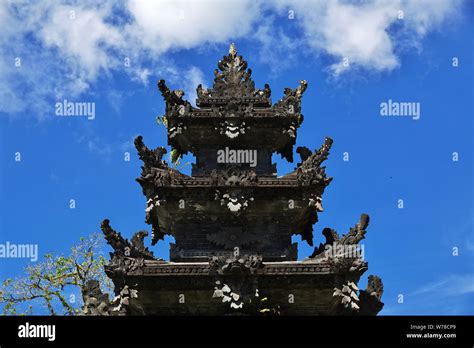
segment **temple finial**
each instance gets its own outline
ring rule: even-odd
[[[235,44],[233,43],[232,42],[229,48],[229,55],[233,57],[235,57],[237,53],[237,51],[235,47]]]

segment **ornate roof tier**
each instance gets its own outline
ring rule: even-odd
[[[194,155],[199,156],[195,149],[206,147],[219,146],[227,144],[243,147],[256,147],[279,153],[292,163],[292,148],[295,143],[297,130],[303,120],[301,112],[301,102],[302,96],[307,87],[307,83],[304,79],[296,89],[285,88],[283,98],[273,105],[270,98],[271,92],[269,85],[265,84],[264,89],[256,89],[251,76],[252,70],[247,68],[247,63],[242,56],[238,56],[234,45],[231,45],[228,55],[218,62],[218,68],[214,72],[215,77],[213,87],[205,90],[200,84],[197,88],[197,107],[192,107],[190,103],[183,99],[184,94],[182,90],[171,91],[166,85],[164,80],[158,81],[158,86],[166,102],[166,113],[165,117],[168,130],[168,143],[181,154],[191,151]]]
[[[269,107],[271,104],[271,90],[267,83],[263,90],[255,89],[255,84],[251,77],[252,73],[251,69],[247,68],[247,63],[242,56],[238,55],[234,44],[231,44],[228,55],[218,62],[218,69],[214,69],[214,82],[213,87],[209,89],[204,89],[201,84],[197,88],[197,106],[202,107],[208,107],[222,105],[228,108],[233,104],[237,107],[237,104],[250,104],[261,107]]]
[[[322,196],[326,187],[333,179],[326,176],[325,169],[321,165],[328,156],[333,139],[327,138],[319,150],[313,153],[309,150],[300,151],[301,161],[295,171],[279,178],[267,175],[257,175],[256,171],[227,165],[225,169],[220,170],[214,169],[206,176],[189,176],[167,166],[161,159],[165,152],[161,146],[151,151],[143,142],[142,137],[137,137],[135,144],[140,158],[144,163],[141,177],[137,179],[140,184],[147,199],[146,222],[152,225],[153,245],[166,234],[171,234],[180,239],[179,230],[187,231],[191,226],[180,225],[181,220],[190,220],[192,225],[198,219],[202,220],[202,226],[211,226],[215,220],[221,223],[245,212],[245,216],[250,220],[240,221],[239,225],[249,225],[258,226],[255,221],[262,221],[269,217],[270,226],[281,219],[280,226],[286,235],[285,242],[279,246],[284,259],[293,259],[297,255],[284,252],[289,247],[292,234],[300,234],[311,246],[313,242],[312,225],[318,221],[317,212],[322,210]],[[205,231],[200,237],[202,243],[207,244]],[[207,211],[207,217],[200,216],[202,211]],[[193,226],[196,233],[202,229],[197,226]],[[269,235],[268,240],[276,239]],[[180,209],[181,204],[187,209]]]
[[[369,217],[362,215],[360,221],[343,236],[332,230],[328,233],[323,232],[326,237],[326,243],[320,245],[312,256],[301,261],[263,261],[262,257],[249,254],[233,255],[232,251],[203,255],[202,261],[186,262],[170,262],[159,259],[150,259],[148,251],[142,247],[142,238],[137,242],[132,239],[132,244],[124,243],[120,234],[111,229],[107,220],[102,224],[107,240],[114,250],[111,254],[111,261],[105,268],[106,274],[128,294],[132,291],[134,295],[126,303],[126,314],[192,314],[218,315],[227,314],[229,309],[221,304],[228,301],[220,300],[227,290],[217,287],[224,284],[239,294],[232,301],[245,303],[244,309],[252,313],[253,307],[249,304],[258,300],[258,292],[272,299],[266,306],[277,306],[279,314],[314,315],[376,315],[383,306],[381,299],[383,292],[383,284],[380,278],[374,275],[369,275],[366,290],[360,290],[356,284],[368,268],[368,263],[358,254],[345,254],[341,255],[325,252],[325,246],[337,242],[346,247],[356,247],[364,237]],[[209,284],[215,284],[212,301],[206,300],[209,295]],[[187,300],[177,305],[170,305],[178,300],[180,294],[185,294]],[[130,248],[137,251],[134,255],[128,257]],[[288,301],[289,295],[299,299],[294,302]],[[193,291],[187,291],[191,285]]]
[[[292,241],[292,235],[299,235],[304,242],[313,247],[313,227],[323,209],[322,195],[333,178],[327,176],[323,163],[328,157],[333,141],[328,137],[315,152],[303,146],[296,149],[301,159],[292,173],[277,177],[272,158],[275,152],[292,162],[297,130],[303,120],[301,113],[301,98],[308,85],[304,79],[296,89],[285,88],[283,99],[272,105],[270,86],[256,89],[246,62],[231,44],[228,54],[218,63],[212,88],[197,87],[197,108],[184,99],[182,90],[171,91],[161,79],[158,86],[166,102],[166,114],[163,119],[168,131],[168,142],[172,148],[170,164],[162,159],[167,152],[164,147],[148,148],[140,135],[134,142],[143,165],[139,182],[146,198],[145,221],[152,228],[151,245],[155,244],[166,235],[174,235],[175,242],[170,244],[170,261],[156,259],[144,243],[147,231],[138,231],[129,241],[111,227],[107,219],[101,226],[107,241],[113,250],[105,272],[114,281],[116,297],[110,306],[102,302],[100,293],[92,290],[87,297],[88,313],[105,313],[111,315],[140,314],[254,314],[261,313],[309,315],[343,314],[358,315],[376,315],[384,305],[381,301],[383,285],[379,277],[369,276],[367,290],[358,290],[357,283],[368,266],[359,242],[364,239],[369,221],[368,215],[362,214],[359,221],[343,235],[328,227],[321,230],[326,242],[320,243],[309,258],[298,261],[298,244]],[[176,158],[189,151],[197,158],[189,176],[176,169]],[[97,290],[97,283],[90,287]]]

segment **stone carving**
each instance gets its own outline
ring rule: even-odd
[[[327,262],[331,269],[335,272],[343,274],[347,274],[351,279],[355,279],[359,277],[368,270],[368,263],[361,258],[357,256],[346,257],[342,256],[343,257],[329,257]]]
[[[294,141],[295,139],[296,141],[296,135],[297,127],[293,124],[292,124],[287,127],[288,128],[283,128],[282,133],[286,135],[291,139]]]
[[[168,151],[163,147],[158,147],[151,151],[143,142],[143,138],[139,135],[134,142],[140,159],[144,162],[144,166],[141,167],[142,169],[141,177],[136,180],[141,184],[145,194],[147,194],[147,191],[155,186],[165,186],[170,184],[171,180],[171,176],[170,169],[166,163],[162,158]]]
[[[254,275],[262,266],[262,257],[259,255],[246,255],[241,257],[235,256],[232,258],[214,256],[209,259],[209,274],[226,275]]]
[[[259,297],[259,293],[257,287],[252,283],[250,283],[254,286],[250,286],[240,283],[235,288],[231,288],[228,284],[222,284],[220,280],[216,280],[214,290],[212,298],[221,298],[223,303],[229,303],[230,308],[234,310],[241,310],[244,308],[244,304],[252,304],[252,300],[255,304]]]
[[[275,105],[276,108],[284,109],[287,114],[295,114],[301,112],[301,100],[303,94],[307,88],[307,80],[301,80],[299,85],[296,89],[284,88],[284,97],[278,101]]]
[[[222,303],[228,302],[230,303],[230,307],[234,309],[240,309],[242,308],[244,303],[243,302],[241,298],[241,295],[237,292],[233,292],[231,288],[226,284],[222,284],[219,280],[215,282],[216,286],[214,288],[214,292],[212,296],[214,298],[222,298]]]
[[[269,84],[264,84],[264,89],[262,90],[256,90],[254,93],[254,95],[257,95],[263,97],[267,99],[270,99],[271,97],[271,90]]]
[[[136,232],[132,238],[131,242],[121,236],[123,235],[111,228],[109,219],[104,219],[101,225],[101,229],[107,242],[114,250],[111,256],[117,255],[130,257],[135,258],[141,258],[145,259],[154,260],[155,258],[152,252],[148,250],[148,248],[144,246],[144,238],[148,236],[148,232],[144,231]]]
[[[361,214],[359,222],[353,227],[351,227],[349,232],[342,237],[338,242],[342,244],[356,244],[360,242],[361,240],[365,238],[366,229],[369,223],[369,216],[366,214]]]
[[[382,281],[380,277],[374,275],[370,275],[368,278],[368,284],[365,291],[364,292],[370,296],[372,296],[380,300],[383,294],[383,285]]]
[[[245,210],[246,210],[250,202],[254,200],[250,192],[237,189],[233,189],[224,192],[216,189],[215,200],[220,201],[221,205],[227,207],[231,213],[237,215],[241,214]]]
[[[325,256],[324,253],[327,246],[336,247],[339,245],[341,246],[350,245],[357,245],[361,240],[365,238],[366,230],[370,220],[368,214],[361,214],[359,222],[355,226],[350,228],[349,232],[341,237],[339,237],[338,233],[332,229],[326,227],[322,232],[326,239],[325,243],[318,246],[310,257]]]
[[[341,309],[340,314],[353,314],[352,311],[359,315],[375,315],[382,309],[384,304],[380,301],[383,293],[383,285],[381,279],[371,274],[368,278],[368,284],[366,290],[360,290],[353,281],[347,281],[339,287],[334,288],[333,296],[339,298],[340,300]]]
[[[328,158],[329,152],[333,142],[331,138],[325,137],[325,142],[320,149],[316,152],[308,156],[297,168],[297,178],[302,186],[308,186],[317,184],[322,183],[326,186],[331,182],[332,178],[326,178],[325,167],[321,167],[322,162]]]
[[[157,83],[166,103],[166,113],[161,120],[167,129],[173,167],[165,162],[166,148],[149,149],[139,136],[134,142],[143,163],[141,175],[138,179],[146,199],[145,220],[151,227],[153,246],[167,234],[174,235],[176,242],[170,247],[170,262],[155,259],[144,243],[145,231],[138,232],[128,241],[110,227],[108,220],[103,223],[104,236],[113,249],[110,262],[104,269],[114,283],[116,298],[111,302],[96,290],[88,290],[86,312],[90,314],[112,315],[135,314],[169,315],[178,314],[228,314],[230,308],[240,313],[257,314],[261,303],[265,312],[271,311],[258,295],[275,301],[276,313],[301,314],[300,309],[306,314],[376,314],[384,306],[380,301],[383,287],[379,278],[371,275],[367,290],[358,290],[357,283],[369,266],[360,254],[351,255],[334,253],[334,246],[358,247],[370,219],[362,214],[360,221],[343,236],[328,227],[322,231],[327,240],[318,246],[307,260],[298,262],[297,245],[291,241],[292,234],[300,234],[303,241],[313,246],[313,226],[318,220],[318,214],[323,211],[322,196],[332,178],[326,176],[324,162],[328,157],[332,144],[332,138],[326,138],[320,149],[314,152],[302,146],[295,149],[301,159],[294,171],[279,177],[271,158],[277,153],[292,162],[298,127],[302,124],[301,102],[308,83],[303,79],[296,89],[285,88],[283,97],[273,106],[271,100],[272,92],[268,83],[261,89],[256,88],[246,62],[231,44],[228,54],[219,61],[211,88],[197,87],[196,108],[185,100],[183,91],[169,89],[162,79]],[[197,156],[190,175],[185,175],[176,169],[176,160],[186,152]],[[228,149],[259,151],[254,160],[229,160]],[[173,294],[189,293],[200,300],[178,303]],[[293,289],[298,289],[298,303],[288,304],[285,294],[291,293]],[[250,256],[234,256],[236,250]],[[166,290],[166,296],[156,296],[160,290]],[[225,148],[225,159],[220,155]],[[207,304],[202,296],[208,296]]]
[[[160,168],[164,169],[168,167],[165,161],[162,160],[162,158],[167,152],[166,148],[162,147],[158,147],[154,150],[150,150],[143,142],[143,136],[138,136],[134,141],[135,146],[138,152],[139,158],[144,162],[145,168],[149,169],[152,168]]]
[[[347,281],[347,283],[341,286],[343,288],[334,288],[333,297],[340,297],[340,304],[345,308],[351,310],[358,311],[360,308],[358,304],[359,300],[357,293],[358,289],[357,285],[353,282]]]
[[[128,257],[121,254],[113,254],[109,263],[105,268],[105,272],[109,277],[120,279],[127,275],[133,274],[138,275],[142,273],[142,269],[144,265],[144,259],[140,257]]]
[[[166,111],[167,113],[175,110],[177,106],[184,106],[180,110],[184,110],[185,108],[189,109],[191,105],[188,101],[183,100],[184,92],[183,90],[179,90],[171,91],[166,85],[164,80],[159,80],[157,86],[166,102]],[[185,111],[181,111],[182,115]]]
[[[174,123],[168,127],[168,134],[169,138],[173,138],[184,133],[186,131],[187,127],[184,122],[176,122],[178,123]]]
[[[134,299],[138,299],[138,291],[134,289],[129,288],[128,285],[124,285],[119,291],[112,301],[110,301],[109,296],[101,291],[100,284],[97,280],[89,280],[82,289],[83,304],[82,311],[82,315],[103,316],[121,316],[133,314],[144,314],[142,307]]]
[[[100,283],[96,280],[89,280],[81,289],[83,301],[82,314],[86,315],[99,316],[109,316],[112,309],[108,295],[103,293],[100,288]]]
[[[369,221],[368,215],[362,214],[358,223],[353,227],[351,227],[349,232],[341,237],[333,229],[325,228],[322,233],[326,237],[326,242],[318,246],[310,257],[310,259],[317,259],[326,261],[332,271],[338,274],[345,274],[347,278],[352,281],[356,282],[360,277],[368,268],[368,263],[364,260],[363,249],[357,244],[364,238]]]
[[[230,120],[232,121],[225,121],[221,123],[220,123],[219,127],[216,127],[216,130],[218,130],[220,134],[225,135],[228,139],[233,139],[237,138],[240,134],[245,134],[246,129],[249,128],[244,121]]]
[[[380,277],[371,274],[368,278],[368,285],[366,290],[361,290],[359,296],[361,309],[360,312],[361,315],[375,315],[382,310],[384,304],[381,299],[383,292],[383,285],[382,281]]]
[[[317,213],[323,211],[322,202],[322,198],[314,195],[310,195],[308,199],[308,203],[306,208],[302,210],[300,215],[297,220],[293,222],[292,229],[292,234],[300,234],[303,240],[307,242],[311,246],[313,246],[313,225],[318,221],[318,217]]]
[[[151,151],[143,142],[143,138],[139,135],[134,142],[140,158],[144,163],[142,167],[142,172],[140,177],[135,180],[142,186],[144,194],[148,197],[145,222],[152,225],[152,245],[156,245],[157,241],[164,238],[164,234],[160,231],[156,209],[164,200],[158,198],[158,196],[156,192],[157,188],[170,185],[172,178],[172,171],[162,158],[168,151],[163,147],[159,147]]]
[[[146,212],[145,219],[145,223],[152,225],[152,237],[151,244],[154,245],[158,242],[158,240],[164,239],[164,233],[162,233],[159,227],[159,222],[157,214],[157,210],[160,205],[166,201],[163,199],[159,199],[158,194],[153,197],[148,199],[147,204],[145,211]]]
[[[213,298],[221,298],[223,303],[228,303],[231,308],[236,309],[242,309],[247,304],[251,304],[258,296],[258,279],[256,276],[257,272],[262,266],[262,257],[258,255],[247,255],[242,257],[236,256],[230,258],[214,256],[209,259],[209,274],[216,276]]]
[[[297,129],[302,120],[302,116],[300,114],[299,119],[301,119],[297,122],[293,122],[290,124],[283,127],[281,131],[289,140],[286,145],[277,151],[282,157],[283,158],[287,159],[289,162],[293,162],[293,146],[296,140]]]
[[[198,99],[203,99],[208,98],[210,97],[209,93],[207,89],[203,88],[202,84],[199,84],[196,89],[196,92]]]
[[[228,250],[235,247],[245,247],[259,243],[262,244],[266,244],[261,239],[258,234],[249,232],[245,225],[241,228],[225,228],[221,231],[215,233],[211,233],[206,236],[206,239],[212,242],[216,245],[224,248]]]
[[[123,315],[136,314],[143,315],[145,314],[142,307],[135,299],[138,299],[138,291],[129,287],[129,286],[125,284],[113,301],[114,306],[113,311],[117,313],[116,315]]]
[[[233,187],[240,186],[244,187],[251,186],[255,186],[258,181],[257,175],[254,170],[241,170],[235,167],[228,167],[227,169],[221,170],[215,170],[211,171],[210,175],[210,179],[212,180],[214,185],[219,186]]]
[[[224,56],[217,64],[218,68],[214,70],[214,83],[212,89],[204,89],[201,84],[197,87],[197,93],[198,99],[197,104],[198,106],[214,104],[222,100],[234,100],[238,98],[244,98],[255,103],[270,105],[271,103],[270,99],[271,93],[270,87],[266,84],[263,90],[256,90],[255,85],[251,77],[253,71],[247,68],[247,63],[242,57],[238,55],[234,44],[231,44],[228,55]]]
[[[300,155],[301,161],[301,162],[297,164],[297,168],[298,167],[304,162],[312,155],[312,151],[306,147],[303,147],[299,146],[298,148],[297,146],[296,152]]]

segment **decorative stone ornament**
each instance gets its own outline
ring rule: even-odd
[[[115,285],[116,298],[111,301],[101,293],[96,284],[92,284],[84,295],[84,315],[184,315],[270,314],[291,315],[376,315],[382,308],[383,283],[379,277],[370,275],[367,290],[359,290],[357,283],[368,267],[360,242],[364,239],[369,221],[368,215],[362,214],[358,223],[342,236],[330,228],[323,228],[322,233],[327,240],[315,247],[312,256],[302,261],[297,260],[297,243],[292,243],[292,235],[299,235],[303,243],[313,246],[313,227],[323,209],[323,193],[332,180],[322,163],[328,158],[333,140],[326,136],[321,147],[313,151],[301,146],[295,150],[301,158],[294,171],[278,177],[271,157],[276,154],[293,163],[293,149],[296,144],[298,127],[303,123],[302,99],[309,86],[307,80],[301,80],[296,88],[285,88],[281,99],[272,105],[270,85],[266,84],[260,89],[256,88],[247,63],[232,44],[228,53],[217,63],[212,88],[197,87],[196,108],[184,99],[184,91],[170,89],[162,79],[157,84],[165,102],[165,115],[160,118],[167,129],[172,162],[165,160],[166,147],[148,148],[140,135],[135,140],[138,157],[143,163],[138,181],[144,194],[145,222],[151,226],[151,245],[155,244],[167,235],[174,236],[175,242],[170,245],[170,261],[158,260],[145,245],[146,231],[138,231],[129,241],[111,228],[107,219],[102,222],[103,235],[113,250],[110,261],[104,269]],[[176,160],[188,153],[196,157],[189,176],[176,169]]]

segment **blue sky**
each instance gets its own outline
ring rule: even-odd
[[[0,209],[0,243],[38,243],[40,256],[48,252],[65,253],[82,236],[99,231],[100,221],[109,217],[112,226],[126,236],[149,226],[144,223],[145,199],[135,178],[140,174],[140,164],[133,146],[134,137],[141,134],[149,147],[166,146],[166,130],[155,124],[155,116],[164,114],[164,104],[155,83],[163,77],[173,89],[182,88],[191,101],[199,82],[210,87],[216,65],[233,41],[252,69],[257,88],[270,83],[274,103],[282,96],[284,87],[296,87],[302,78],[310,85],[303,98],[304,122],[298,133],[297,145],[318,149],[327,135],[335,140],[325,171],[334,178],[323,197],[324,211],[315,227],[315,245],[324,240],[319,231],[330,226],[342,234],[357,222],[361,212],[372,217],[364,243],[369,269],[364,278],[371,273],[381,276],[385,286],[383,314],[474,314],[473,156],[473,65],[474,3],[470,1],[342,1],[214,2],[143,2],[134,0],[121,2],[44,1],[38,4],[0,1],[0,22],[5,23],[0,34]],[[64,100],[96,103],[96,118],[55,116],[55,103]],[[420,103],[420,119],[380,116],[380,103],[391,101]],[[0,259],[0,279],[21,275],[27,259]],[[168,258],[169,238],[151,249],[160,257]],[[286,174],[296,166],[275,156],[279,174]],[[299,258],[304,258],[313,251],[306,243],[299,243]],[[124,161],[124,152],[131,152],[131,161]],[[76,201],[76,209],[69,209],[70,198]],[[15,162],[15,152],[21,152],[21,162]],[[459,154],[459,161],[453,161],[453,151]],[[459,256],[453,256],[453,247],[459,248]],[[399,198],[403,200],[403,210],[397,206]],[[349,161],[342,160],[345,152],[349,153]],[[400,294],[405,298],[403,304],[397,301]],[[453,66],[453,57],[458,59],[458,67]],[[346,57],[350,65],[342,65]]]

